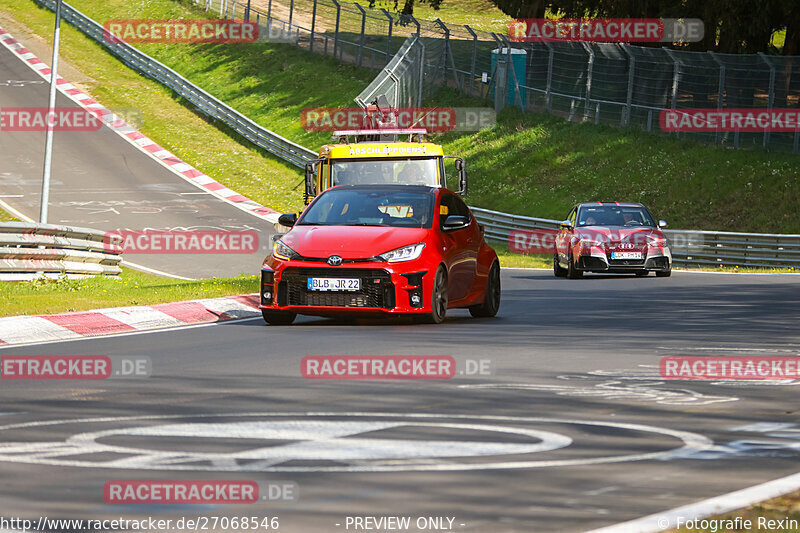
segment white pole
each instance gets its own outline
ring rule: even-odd
[[[61,11],[62,0],[56,0],[56,13],[54,33],[54,43],[51,67],[51,72],[46,139],[42,189],[40,212],[40,224],[47,224],[52,155],[53,135],[53,128],[55,120],[54,111],[56,101],[57,71],[59,52]]]

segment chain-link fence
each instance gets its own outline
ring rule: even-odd
[[[432,95],[438,87],[449,86],[475,97],[492,100],[497,108],[513,104],[524,110],[548,111],[574,121],[590,121],[663,133],[659,123],[660,111],[671,109],[752,109],[787,108],[800,110],[800,56],[787,57],[758,54],[745,55],[692,52],[633,45],[569,42],[547,43],[511,43],[504,35],[476,30],[466,25],[448,25],[438,21],[427,21],[337,0],[250,0],[249,15],[246,0],[195,0],[196,4],[227,18],[248,18],[257,21],[264,32],[283,33],[294,45],[382,72],[362,95],[387,93],[398,106],[420,105],[420,99]],[[797,153],[800,146],[800,127],[788,132],[748,131],[670,134],[737,148],[754,146]],[[394,55],[402,49],[401,59],[386,68]],[[416,41],[406,40],[416,34]]]

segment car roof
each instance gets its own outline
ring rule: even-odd
[[[602,202],[597,201],[593,202],[587,202],[581,203],[576,206],[581,207],[589,207],[608,206],[631,207],[644,207],[644,205],[640,203],[630,202],[618,202],[614,201],[610,202]]]
[[[322,193],[335,190],[374,190],[397,191],[410,191],[420,193],[434,193],[437,191],[450,191],[444,188],[425,185],[395,184],[356,184],[352,185],[338,185],[330,188]]]

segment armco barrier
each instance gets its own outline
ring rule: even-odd
[[[130,68],[161,83],[195,105],[200,113],[222,122],[257,146],[302,169],[308,160],[316,158],[316,153],[286,139],[257,124],[198,87],[166,66],[124,42],[112,42],[104,37],[104,27],[64,2],[62,6],[62,15],[66,21],[103,46]],[[34,0],[39,4],[51,9],[55,9],[55,0]]]
[[[103,232],[90,229],[44,224],[35,224],[24,222],[10,222],[0,224],[0,280],[8,281],[33,279],[39,277],[56,277],[60,276],[75,277],[90,275],[118,275],[121,271],[119,266],[121,259],[121,236],[110,236]]]
[[[136,71],[160,82],[196,105],[201,113],[221,121],[256,145],[301,168],[308,160],[316,158],[317,154],[262,127],[193,84],[166,66],[124,42],[110,42],[104,38],[104,27],[63,2],[62,11],[65,20],[105,47],[127,65]],[[702,231],[667,230],[666,233],[671,242],[675,266],[729,266],[778,267],[783,268],[800,267],[800,235],[760,234]],[[510,231],[517,229],[558,228],[558,221],[509,214],[473,207],[476,217],[484,225],[487,238],[497,241],[507,242]],[[55,0],[34,0],[40,4],[54,10]]]
[[[674,265],[687,267],[744,266],[766,268],[800,268],[800,235],[774,234],[762,234],[689,230],[665,230],[672,252]],[[483,226],[486,238],[497,242],[508,243],[510,233],[515,230],[548,229],[557,229],[560,221],[514,215],[475,207],[471,208],[477,219]]]

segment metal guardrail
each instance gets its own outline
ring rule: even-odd
[[[62,15],[66,21],[103,46],[125,64],[134,70],[161,83],[194,104],[199,112],[211,118],[219,120],[257,146],[302,169],[306,162],[317,157],[317,153],[290,141],[259,125],[192,83],[168,67],[126,43],[108,39],[104,27],[67,4],[62,3]],[[55,6],[55,0],[34,0],[39,4],[53,10]]]
[[[765,268],[793,268],[800,269],[800,235],[784,234],[765,234],[692,230],[663,230],[669,241],[675,266],[713,267],[722,266],[729,267],[742,266]],[[555,230],[559,228],[559,221],[555,220],[521,216],[472,207],[475,217],[484,227],[484,233],[487,239],[508,244],[511,232],[517,230]]]
[[[0,224],[0,280],[10,281],[19,280],[28,280],[40,277],[79,277],[91,275],[118,275],[121,271],[119,264],[122,259],[122,237],[96,230],[45,224],[35,224],[24,222],[9,222]]]

